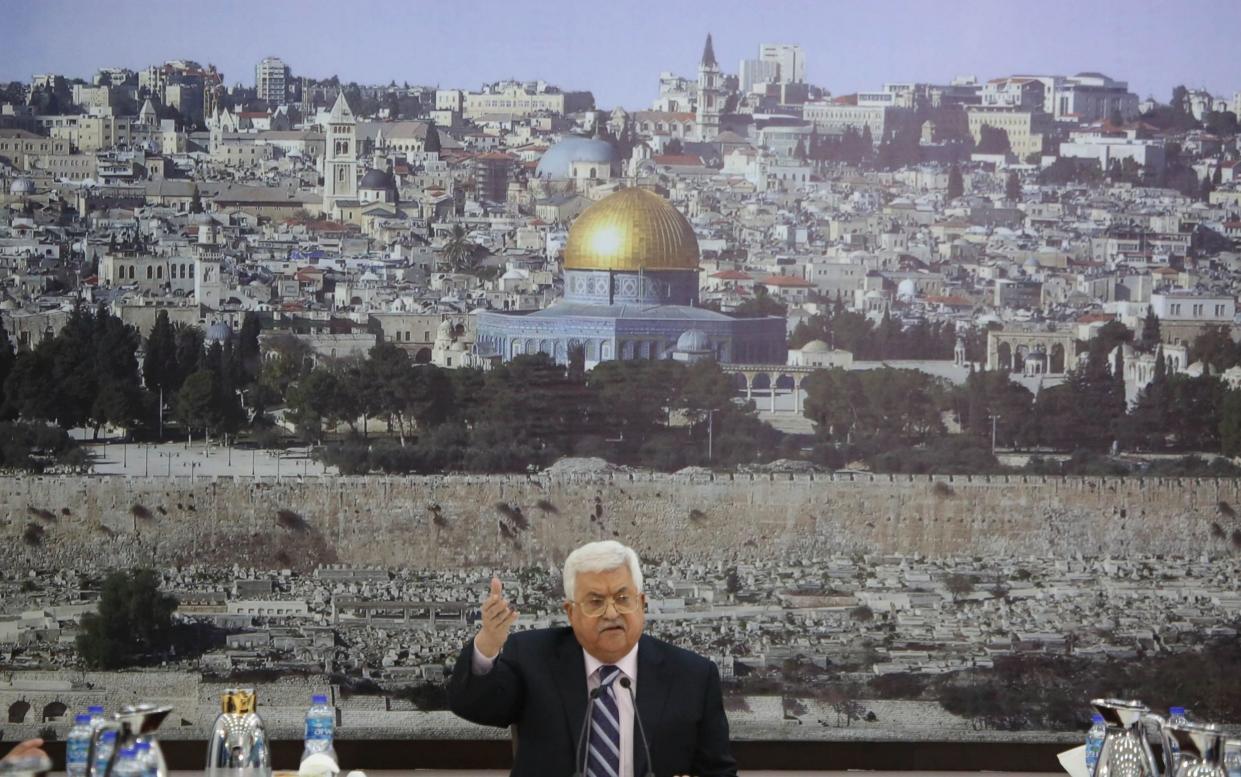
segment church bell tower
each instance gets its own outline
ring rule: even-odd
[[[342,92],[338,96],[328,120],[324,166],[323,206],[325,213],[332,211],[339,200],[357,200],[357,161],[356,120]]]
[[[712,36],[708,34],[699,67],[698,80],[696,120],[698,141],[703,142],[712,140],[720,133],[720,120],[724,99],[722,87],[722,75],[713,50]]]

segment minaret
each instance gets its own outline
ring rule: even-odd
[[[721,113],[724,100],[721,87],[722,77],[713,49],[712,38],[708,33],[699,67],[696,122],[698,141],[710,141],[719,134]]]
[[[346,100],[340,92],[330,114],[328,121],[324,166],[323,208],[325,212],[332,211],[339,200],[354,200],[357,196],[357,165],[356,120]]]

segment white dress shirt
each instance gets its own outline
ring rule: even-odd
[[[633,777],[634,711],[629,691],[620,686],[620,676],[612,685],[617,703],[620,719],[620,777]],[[629,679],[633,693],[637,694],[637,662],[638,644],[615,664],[622,676]],[[601,681],[599,670],[605,664],[583,649],[585,664],[587,692],[591,691],[599,687]],[[496,656],[488,657],[482,654],[475,643],[471,667],[474,675],[485,675],[492,669]],[[575,758],[581,758],[579,753]]]

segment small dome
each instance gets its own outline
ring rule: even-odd
[[[567,179],[571,177],[572,165],[577,162],[591,162],[610,166],[619,161],[616,149],[607,141],[582,137],[569,137],[555,144],[541,157],[536,168],[536,176],[545,179]]]
[[[916,295],[916,285],[912,279],[906,278],[901,281],[898,285],[897,296],[901,299],[913,299]]]
[[[32,179],[25,177],[18,177],[13,180],[10,185],[10,194],[15,195],[28,195],[34,193],[34,185]]]
[[[1025,261],[1022,266],[1028,269],[1033,269],[1038,270],[1041,266],[1039,260],[1034,256],[1029,256]]]
[[[217,342],[222,343],[232,337],[232,331],[230,326],[225,322],[216,322],[207,327],[204,341],[207,345]]]
[[[395,184],[390,174],[384,171],[374,169],[370,169],[363,177],[359,185],[359,190],[388,190],[395,189]]]
[[[674,350],[687,353],[693,353],[710,352],[712,349],[708,336],[702,330],[696,329],[689,329],[682,333],[678,339]]]
[[[802,346],[801,351],[803,353],[820,353],[829,352],[831,349],[827,343],[819,339],[815,339],[808,342]]]

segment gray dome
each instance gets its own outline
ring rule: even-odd
[[[384,171],[375,169],[371,169],[363,177],[359,185],[359,190],[363,189],[374,190],[390,190],[395,189],[395,184],[391,175]]]
[[[608,142],[596,139],[580,137],[569,137],[553,145],[541,158],[536,169],[536,176],[546,179],[566,179],[571,177],[572,164],[576,162],[591,162],[610,166],[619,161],[616,149]]]
[[[230,326],[225,322],[216,322],[207,327],[204,340],[205,344],[211,344],[217,342],[222,343],[227,340],[232,336],[232,331]]]
[[[679,336],[674,350],[685,353],[693,353],[710,352],[712,349],[708,336],[702,330],[696,329],[688,329]]]
[[[15,195],[28,195],[34,193],[34,186],[31,178],[19,177],[13,180],[10,185],[10,194]]]

